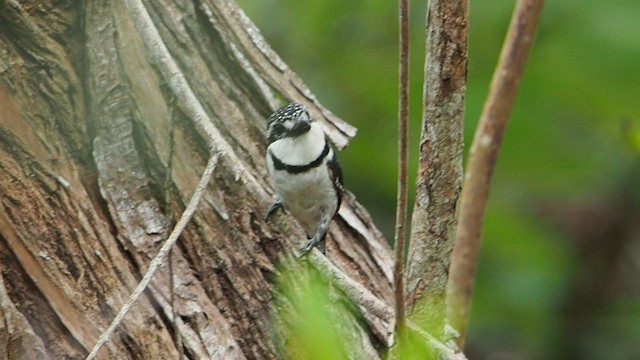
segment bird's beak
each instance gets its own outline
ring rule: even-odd
[[[296,137],[302,135],[306,133],[310,130],[310,123],[304,120],[299,120],[290,131],[290,135],[294,137]]]

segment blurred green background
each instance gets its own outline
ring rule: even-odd
[[[505,136],[492,187],[471,320],[467,352],[471,359],[640,359],[640,6],[636,0],[547,1],[538,34]],[[397,2],[374,0],[343,1],[243,0],[239,2],[277,52],[303,78],[324,105],[359,129],[357,136],[340,155],[347,186],[371,212],[377,224],[390,239],[393,231],[396,171],[397,64]],[[472,138],[514,4],[503,0],[470,2],[469,62],[465,133],[467,147]],[[420,123],[424,51],[425,1],[411,3],[412,54],[411,59],[411,184],[415,176]]]

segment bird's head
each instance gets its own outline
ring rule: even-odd
[[[313,121],[308,112],[303,105],[294,102],[279,109],[269,117],[268,122],[267,134],[269,143],[272,143],[277,140],[289,137],[294,138],[307,133],[311,128],[311,124]]]

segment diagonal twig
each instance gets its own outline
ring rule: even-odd
[[[86,360],[94,359],[101,347],[106,343],[125,316],[146,288],[157,271],[164,261],[168,253],[183,231],[186,226],[189,222],[198,206],[201,198],[215,168],[218,161],[219,154],[215,154],[209,158],[207,165],[192,197],[176,225],[156,256],[151,262],[144,276],[123,306],[108,328],[100,337],[87,357]]]
[[[411,320],[407,320],[407,328],[411,330],[421,336],[425,342],[432,349],[436,350],[439,355],[439,359],[454,360],[465,360],[467,359],[466,355],[462,352],[458,352],[448,347],[442,343],[432,335],[421,328]]]
[[[362,285],[347,275],[328,259],[318,251],[313,251],[308,255],[314,265],[323,273],[328,275],[331,280],[348,296],[351,301],[369,310],[373,314],[386,322],[391,323],[394,315],[391,307]]]
[[[543,3],[543,0],[519,0],[514,10],[498,64],[493,75],[489,93],[472,143],[460,200],[458,224],[456,235],[457,240],[452,255],[449,283],[447,293],[447,311],[450,323],[459,333],[458,342],[459,348],[463,347],[469,315],[470,304],[477,262],[485,211],[489,193],[491,179],[502,139],[524,67],[532,45]]]

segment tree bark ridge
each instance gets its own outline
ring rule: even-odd
[[[468,0],[430,0],[427,15],[427,57],[425,67],[423,122],[420,144],[420,155],[416,191],[416,201],[414,206],[407,269],[407,286],[408,318],[442,341],[445,313],[445,296],[450,256],[453,247],[456,218],[456,204],[462,181],[462,166],[464,103],[466,89]]]

